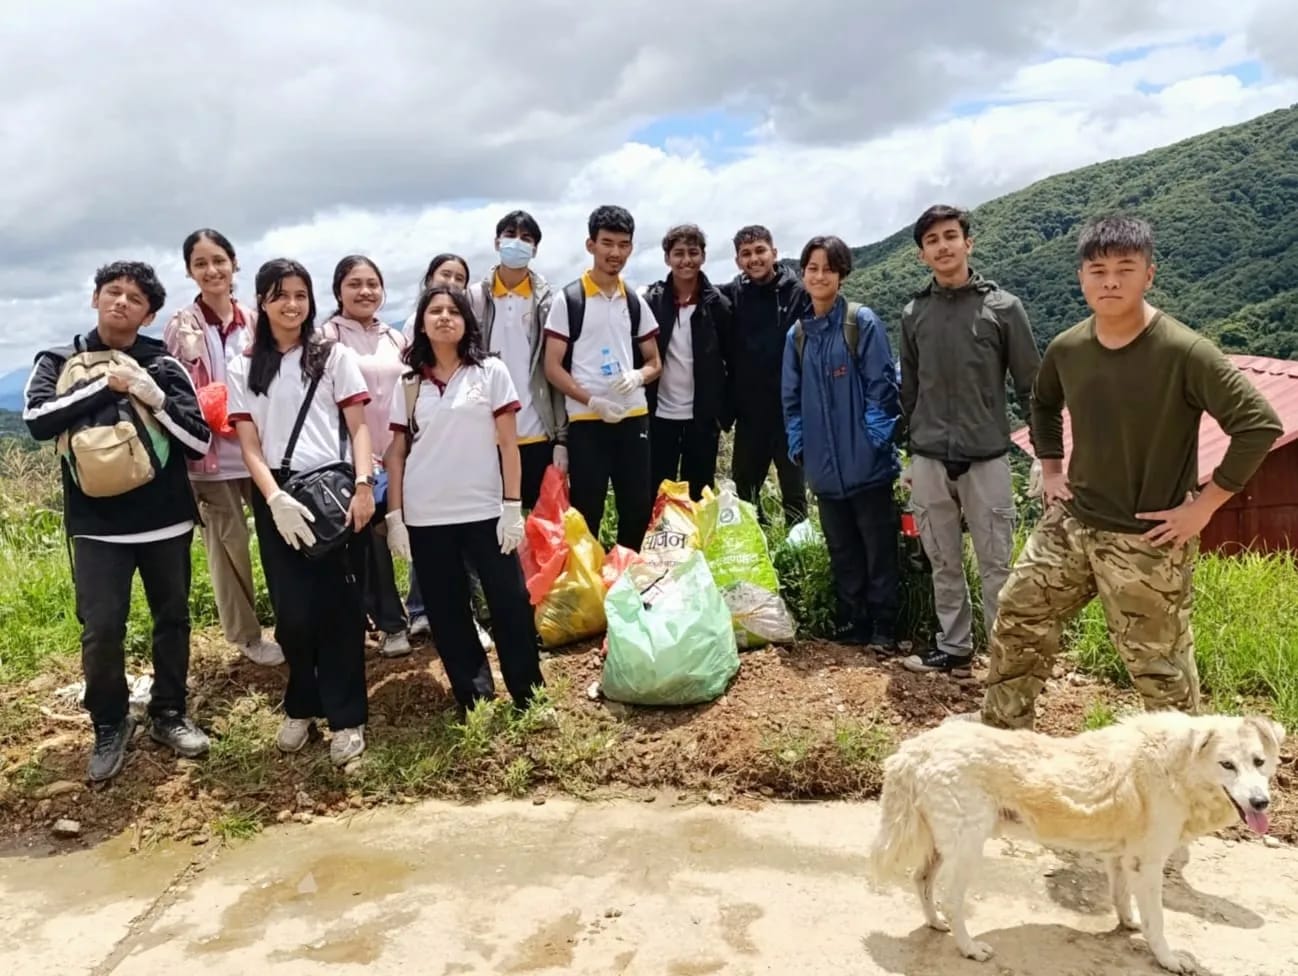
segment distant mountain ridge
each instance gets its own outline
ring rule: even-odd
[[[1297,105],[1129,158],[1112,160],[1048,178],[972,209],[973,268],[1022,298],[1040,345],[1088,314],[1077,284],[1074,253],[1079,226],[1092,215],[1121,210],[1149,219],[1154,226],[1158,269],[1150,300],[1190,326],[1214,337],[1228,351],[1286,358],[1298,356],[1298,109]],[[875,307],[895,338],[903,307],[928,279],[908,227],[879,242],[854,249],[855,270],[844,287],[849,297]]]

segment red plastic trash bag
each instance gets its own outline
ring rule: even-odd
[[[570,507],[567,477],[551,464],[545,471],[537,502],[526,519],[524,537],[518,550],[531,604],[536,607],[549,591],[564,568],[568,552],[564,522],[564,512]]]
[[[224,383],[214,382],[205,385],[197,390],[197,397],[201,412],[208,425],[214,433],[225,436],[234,435],[234,430],[228,421],[228,389]]]
[[[639,558],[639,554],[633,550],[616,544],[606,555],[601,571],[603,581],[605,589],[610,588],[628,567],[634,563]]]

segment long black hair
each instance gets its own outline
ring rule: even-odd
[[[431,301],[439,295],[449,296],[464,321],[465,329],[456,349],[461,362],[467,365],[480,366],[487,357],[480,324],[475,315],[465,292],[443,284],[436,284],[424,290],[418,301],[414,322],[414,338],[404,355],[404,360],[412,372],[418,372],[422,367],[435,365],[435,358],[430,340],[425,331],[424,318]]]
[[[365,265],[373,270],[380,283],[380,287],[384,292],[386,298],[386,287],[382,272],[372,259],[364,255],[353,254],[345,257],[338,262],[334,271],[332,283],[332,289],[337,305],[334,315],[341,316],[343,312],[341,297],[342,284],[353,269],[359,265]]]
[[[232,265],[238,263],[234,247],[227,237],[215,229],[209,228],[201,228],[194,231],[186,237],[182,244],[182,254],[186,270],[188,271],[193,252],[197,244],[202,240],[206,239],[225,252]]]
[[[448,252],[436,255],[430,262],[423,280],[423,287],[428,289],[433,275],[443,264],[454,261],[460,264],[465,269],[466,288],[471,278],[468,262],[460,255]]]
[[[308,381],[322,377],[333,343],[316,333],[315,326],[316,306],[311,275],[299,261],[278,257],[263,264],[256,274],[257,316],[255,325],[248,384],[251,392],[258,395],[265,395],[272,381],[278,374],[283,355],[276,345],[264,304],[274,300],[282,293],[284,280],[297,275],[304,282],[309,296],[308,312],[301,325],[301,340],[302,350],[301,369],[303,377]]]

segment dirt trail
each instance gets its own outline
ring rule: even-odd
[[[0,857],[0,971],[36,976],[134,976],[169,971],[203,974],[493,974],[558,972],[580,974],[840,974],[929,976],[1112,976],[1160,972],[1138,938],[1116,933],[1099,868],[1032,847],[989,843],[986,867],[973,892],[971,928],[998,953],[989,965],[961,960],[948,937],[924,929],[910,891],[875,891],[862,881],[863,856],[878,814],[873,803],[769,804],[755,810],[677,806],[670,795],[652,802],[420,804],[283,827],[223,850],[178,845],[130,855],[126,838],[56,857]],[[1212,839],[1195,844],[1182,873],[1169,876],[1166,899],[1169,939],[1216,976],[1280,976],[1298,971],[1298,946],[1292,938],[1298,906],[1298,850]]]

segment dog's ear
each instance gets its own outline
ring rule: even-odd
[[[1202,757],[1216,744],[1218,737],[1218,731],[1214,728],[1206,730],[1195,730],[1192,734],[1191,748],[1193,757],[1197,759]]]
[[[1244,719],[1245,723],[1256,730],[1268,751],[1278,755],[1281,747],[1286,737],[1286,730],[1281,724],[1269,718],[1261,716],[1249,716]]]

